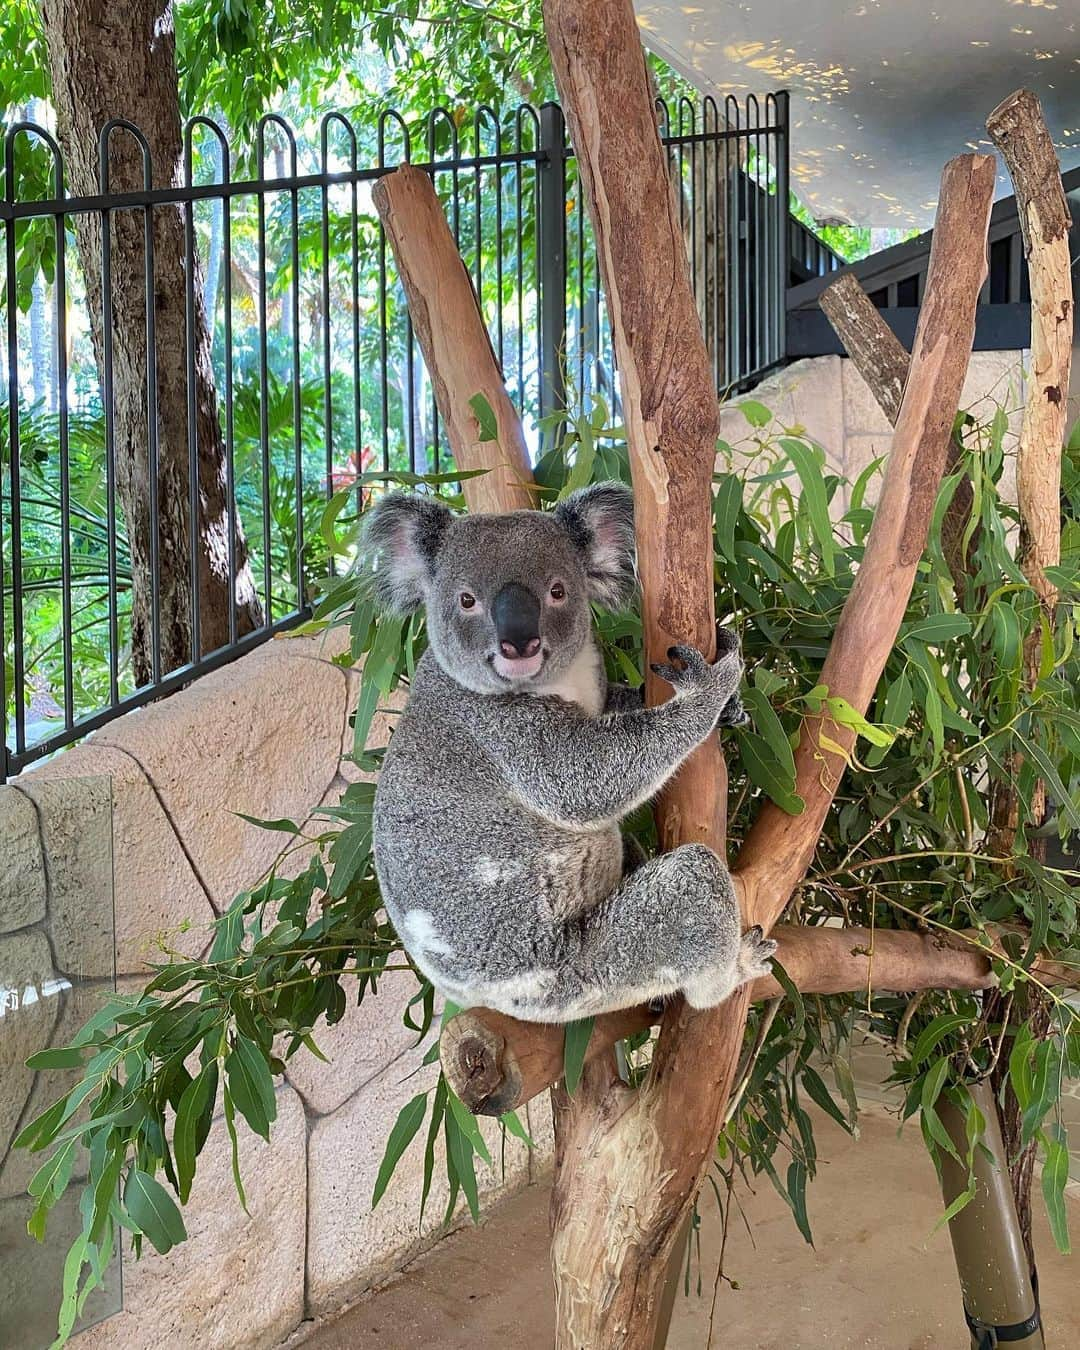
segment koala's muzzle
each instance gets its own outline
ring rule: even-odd
[[[493,601],[492,612],[500,654],[509,660],[534,657],[540,650],[540,630],[541,608],[535,596],[526,588],[516,583],[509,583],[500,590]]]

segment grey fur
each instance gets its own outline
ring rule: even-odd
[[[414,961],[444,994],[461,1004],[484,1004],[523,1018],[559,1023],[682,991],[693,1006],[716,1005],[741,983],[766,972],[775,945],[754,929],[744,936],[730,877],[721,859],[702,845],[687,845],[647,862],[623,843],[618,821],[653,796],[715,727],[737,691],[743,665],[731,634],[714,666],[690,647],[676,647],[659,671],[676,692],[669,702],[648,710],[629,688],[608,687],[592,633],[589,603],[624,604],[633,590],[632,495],[613,482],[573,493],[554,511],[456,518],[431,500],[394,495],[375,506],[366,529],[381,598],[401,610],[426,605],[431,647],[418,664],[409,699],[387,752],[377,791],[374,822],[376,863],[386,909]],[[498,641],[489,612],[495,595],[510,583],[526,588],[541,604],[542,667],[532,676],[499,674]]]

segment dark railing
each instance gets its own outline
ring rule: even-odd
[[[4,731],[0,779],[242,652],[309,615],[311,599],[333,561],[317,527],[327,498],[348,485],[359,508],[363,472],[436,472],[449,467],[445,438],[386,240],[370,201],[371,183],[406,159],[430,172],[472,279],[508,384],[536,454],[544,415],[598,395],[617,409],[611,334],[593,244],[561,109],[551,104],[500,115],[485,107],[468,117],[441,108],[411,127],[394,110],[361,127],[334,113],[321,120],[315,152],[307,152],[281,117],[265,116],[240,170],[222,129],[200,116],[185,127],[182,184],[156,188],[149,147],[137,128],[119,119],[102,129],[96,192],[69,196],[63,158],[48,130],[23,121],[4,135],[2,287],[7,389],[0,413],[0,548],[2,559],[0,702]],[[787,95],[657,107],[718,391],[741,388],[784,359],[789,252]],[[184,631],[191,633],[186,657],[162,657],[160,629],[171,621],[169,578],[159,553],[170,486],[158,473],[166,382],[180,382],[187,407],[187,471],[177,508],[193,521],[200,506],[196,325],[203,309],[209,318],[228,511],[229,639],[208,652],[199,604],[199,551],[189,532]],[[182,214],[184,247],[180,275],[155,267],[155,213],[169,209]],[[154,323],[165,286],[184,288],[184,352],[165,351]],[[142,185],[116,190],[118,145],[134,138]],[[146,520],[124,519],[124,474],[145,476]],[[143,297],[136,337],[120,332],[115,312],[124,286]],[[149,617],[151,657],[136,677],[130,652],[140,604]],[[117,416],[120,375],[143,389],[138,427]],[[239,621],[245,583],[263,610],[254,632]],[[82,265],[89,248],[99,278],[90,297]],[[248,575],[238,576],[239,529],[247,540]]]
[[[988,275],[979,297],[974,344],[976,350],[1015,350],[1030,345],[1030,294],[1028,272],[1015,196],[994,204],[988,232]],[[848,267],[904,345],[911,349],[925,286],[932,241],[932,230],[873,255]],[[823,274],[806,278],[788,292],[788,354],[791,358],[842,353],[842,346],[819,307],[819,297],[832,278]],[[1063,174],[1063,184],[1073,221],[1070,241],[1074,283],[1080,283],[1080,168]]]

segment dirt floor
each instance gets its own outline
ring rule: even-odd
[[[712,1346],[736,1350],[969,1350],[947,1231],[932,1232],[942,1206],[933,1170],[914,1124],[898,1140],[895,1119],[872,1106],[861,1117],[861,1138],[855,1143],[826,1118],[815,1121],[821,1160],[818,1177],[809,1188],[809,1211],[816,1247],[805,1245],[785,1205],[767,1181],[742,1201],[750,1229],[737,1221],[729,1235],[724,1269],[739,1287],[722,1284],[717,1295]],[[552,1344],[553,1314],[547,1255],[547,1187],[537,1185],[500,1205],[479,1229],[462,1229],[336,1320],[312,1327],[303,1350],[539,1350]],[[1080,1273],[1075,1260],[1056,1255],[1040,1212],[1036,1218],[1047,1350],[1071,1350],[1080,1345]],[[678,1296],[668,1350],[706,1350],[721,1230],[712,1193],[703,1207],[701,1292]],[[1074,1231],[1080,1231],[1080,1200],[1070,1199]]]

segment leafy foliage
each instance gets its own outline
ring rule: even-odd
[[[1064,492],[1065,558],[1056,576],[1067,596],[1056,629],[1045,625],[1009,550],[1016,515],[1002,495],[1004,417],[985,430],[961,420],[975,501],[967,524],[972,564],[958,591],[941,547],[941,521],[958,475],[943,483],[931,541],[869,719],[819,684],[821,662],[858,567],[874,512],[868,502],[879,464],[849,485],[825,469],[822,449],[751,401],[746,443],[722,446],[714,504],[717,598],[740,632],[751,677],[746,700],[754,721],[729,743],[732,834],[741,838],[763,797],[798,812],[792,752],[800,716],[808,710],[856,731],[858,740],[811,872],[791,905],[796,920],[963,933],[981,947],[1015,924],[1016,940],[993,956],[1007,1010],[993,1021],[976,994],[865,995],[802,998],[780,970],[787,996],[755,1012],[748,1033],[744,1088],[719,1141],[716,1185],[763,1173],[783,1195],[808,1242],[807,1183],[817,1167],[810,1103],[853,1131],[858,1107],[848,1049],[856,1031],[885,1043],[931,1154],[957,1151],[938,1114],[943,1099],[958,1103],[967,1123],[969,1166],[983,1126],[963,1086],[1003,1062],[1023,1111],[1025,1139],[1038,1140],[1045,1157],[1043,1188],[1056,1240],[1068,1244],[1062,1197],[1068,1145],[1059,1109],[1062,1079],[1080,1071],[1080,1026],[1068,1005],[1049,988],[1056,1021],[1050,1038],[1034,1034],[1025,1017],[1026,990],[1044,987],[1034,958],[1075,961],[1075,873],[1037,857],[1020,835],[1014,857],[994,857],[980,843],[988,823],[987,795],[1023,752],[1019,788],[1029,795],[1037,772],[1053,785],[1056,835],[1067,839],[1080,808],[1080,700],[1075,635],[1080,556],[1080,442],[1068,449]],[[274,1083],[295,1053],[317,1052],[316,1031],[374,993],[386,972],[411,968],[381,910],[371,853],[374,786],[360,781],[305,823],[262,822],[293,837],[282,858],[303,849],[308,861],[292,880],[275,869],[216,921],[213,945],[204,960],[168,960],[140,994],[114,997],[65,1048],[37,1058],[38,1067],[81,1065],[82,1079],[20,1134],[20,1146],[52,1152],[30,1186],[38,1204],[29,1228],[43,1237],[49,1210],[71,1181],[76,1146],[88,1149],[83,1230],[72,1249],[65,1280],[69,1302],[77,1303],[96,1281],[119,1225],[163,1251],[183,1237],[181,1213],[219,1099],[233,1140],[234,1175],[243,1200],[236,1116],[266,1138],[274,1120]],[[425,644],[423,617],[385,619],[375,613],[367,572],[348,542],[354,498],[346,491],[327,507],[322,532],[351,566],[326,584],[310,629],[347,624],[351,643],[341,662],[365,661],[354,725],[354,759],[363,769],[377,770],[383,752],[366,748],[373,714],[410,675]],[[426,1203],[439,1157],[448,1175],[450,1216],[461,1196],[478,1213],[477,1161],[490,1166],[491,1154],[476,1122],[440,1077],[405,1104],[390,1134],[371,1201],[379,1202],[404,1151],[423,1139]],[[535,472],[549,500],[590,478],[629,477],[622,434],[599,399],[588,413],[571,418]],[[597,617],[610,676],[639,680],[642,627],[632,615]],[[421,1045],[435,1029],[435,993],[420,975],[405,1018]],[[395,475],[460,507],[460,475]],[[1020,676],[1023,642],[1033,630],[1044,644],[1040,680],[1029,692]],[[646,1071],[649,1035],[625,1043],[622,1060],[632,1080]],[[567,1029],[567,1079],[576,1080],[588,1027]],[[647,813],[629,823],[647,849],[656,847]],[[502,1128],[525,1138],[520,1120],[508,1115]]]

